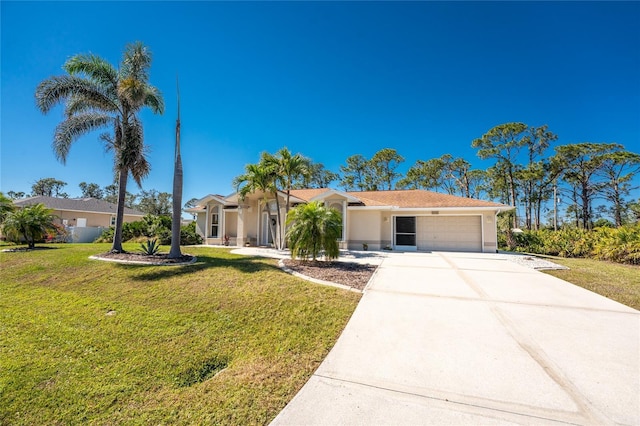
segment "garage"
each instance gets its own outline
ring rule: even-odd
[[[482,252],[482,229],[481,216],[423,216],[417,217],[416,234],[417,246],[418,250],[466,251],[473,252]]]

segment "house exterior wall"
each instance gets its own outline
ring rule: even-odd
[[[65,219],[67,222],[67,226],[77,226],[77,218],[86,218],[86,227],[103,227],[107,228],[111,226],[111,219],[114,215],[107,213],[83,212],[78,211],[54,210],[53,214],[57,216],[56,223],[62,224]],[[138,216],[128,215],[125,214],[123,219],[126,223],[142,220],[142,217]]]
[[[224,232],[229,238],[233,238],[237,237],[237,230],[238,214],[237,210],[233,210],[227,209],[225,212],[225,227]]]
[[[381,220],[382,216],[380,210],[349,210],[347,220],[347,245],[349,250],[363,250],[363,244],[367,244],[369,250],[379,250],[383,248],[381,240]]]
[[[195,219],[196,226],[196,230],[197,234],[201,236],[203,239],[203,241],[206,241],[207,232],[206,230],[207,226],[206,221],[207,220],[207,216],[206,212],[198,212],[196,216],[196,221]]]
[[[472,211],[459,209],[460,210],[452,209],[450,210],[433,210],[429,211],[421,210],[408,210],[400,212],[394,212],[393,216],[413,216],[420,217],[424,216],[437,217],[448,217],[455,216],[459,217],[472,216],[480,217],[482,243],[481,244],[481,251],[493,253],[497,252],[497,240],[496,215],[495,211],[489,210],[485,211],[477,210]],[[391,237],[393,240],[393,227],[391,227]]]
[[[363,250],[363,244],[367,245],[369,250],[381,250],[386,248],[414,250],[431,246],[454,250],[479,250],[485,252],[497,252],[496,210],[479,208],[444,208],[438,209],[428,208],[395,208],[388,206],[375,207],[367,206],[348,206],[348,198],[335,194],[321,200],[328,206],[342,210],[344,217],[344,240],[339,243],[342,249]],[[225,209],[217,202],[209,202],[220,206],[220,232],[218,238],[210,238],[211,214],[209,205],[207,211],[197,213],[196,227],[200,235],[210,237],[205,239],[205,244],[223,244],[225,234],[229,239],[229,246],[266,245],[265,234],[263,216],[267,210],[262,196],[253,194],[239,203],[239,206]],[[417,218],[416,225],[420,225],[421,229],[416,228],[416,246],[395,247],[395,234],[394,225],[396,216],[413,216]],[[431,244],[424,241],[446,241],[447,229],[451,226],[451,240],[444,244]],[[418,219],[423,217],[450,218],[442,221],[442,228],[436,219],[427,221]],[[285,221],[285,201],[281,196],[281,219]],[[268,210],[272,218],[277,215],[273,206]],[[422,225],[431,224],[434,234]],[[453,217],[470,219],[457,221]],[[474,234],[463,234],[470,231]]]
[[[482,222],[483,230],[483,252],[494,253],[498,251],[496,213],[492,211],[483,212]]]
[[[496,230],[496,214],[493,210],[484,211],[452,210],[440,211],[436,214],[432,211],[416,209],[412,210],[395,211],[368,209],[349,209],[347,220],[347,239],[346,246],[351,250],[362,250],[364,243],[368,245],[369,250],[380,250],[386,247],[393,247],[393,222],[395,216],[414,216],[418,217],[427,216],[439,217],[456,216],[460,217],[469,216],[479,217],[481,225],[482,252],[495,253],[498,248]]]

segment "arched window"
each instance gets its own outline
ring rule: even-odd
[[[331,202],[330,208],[336,209],[342,216],[343,211],[343,207],[341,203],[337,202],[333,202],[332,204]]]

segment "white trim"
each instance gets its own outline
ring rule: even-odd
[[[331,189],[326,189],[328,190],[313,197],[308,200],[309,202],[318,200],[322,200],[332,195],[337,195],[345,198],[351,202],[361,202],[360,199],[342,191]]]
[[[507,211],[513,208],[503,210],[502,208],[492,207],[408,207],[386,206],[348,206],[348,209],[353,210],[378,210],[383,211],[406,212],[419,212],[424,215],[429,214],[435,211],[440,212],[445,211],[463,211],[467,212],[486,211],[495,211],[498,213],[502,211]]]
[[[223,205],[229,204],[228,203],[225,199],[215,195],[211,194],[208,195],[196,201],[196,205],[199,206],[203,206],[211,202],[211,201],[215,201]]]
[[[209,234],[210,228],[209,230],[210,225],[209,214],[210,209],[210,205],[208,205],[206,209],[206,213],[205,218],[206,219],[204,227],[205,240],[205,242],[208,237],[209,239]]]
[[[388,211],[393,210],[395,209],[391,206],[348,206],[347,208],[350,210],[373,210]]]

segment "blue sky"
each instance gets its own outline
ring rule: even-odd
[[[261,151],[274,152],[284,145],[337,172],[348,156],[360,153],[368,158],[383,147],[395,148],[406,160],[399,170],[405,172],[417,159],[427,160],[447,153],[469,160],[475,168],[486,168],[492,163],[478,159],[470,142],[497,124],[518,121],[537,126],[545,124],[560,137],[556,144],[583,142],[616,142],[635,152],[640,152],[640,2],[624,2],[140,2],[1,2],[1,155],[0,190],[28,191],[39,178],[53,177],[67,182],[66,193],[80,196],[79,182],[112,183],[112,155],[104,152],[96,134],[79,139],[64,166],[56,160],[51,149],[52,132],[62,116],[61,107],[44,116],[35,108],[34,91],[40,80],[62,73],[61,66],[73,54],[91,52],[117,64],[126,43],[141,40],[154,54],[150,81],[165,94],[165,115],[142,114],[152,169],[142,188],[171,192],[176,105],[175,78],[180,77],[183,157],[185,171],[184,200],[212,193],[227,194],[233,190],[231,182],[247,163],[257,162]],[[134,183],[128,191],[140,192]]]

